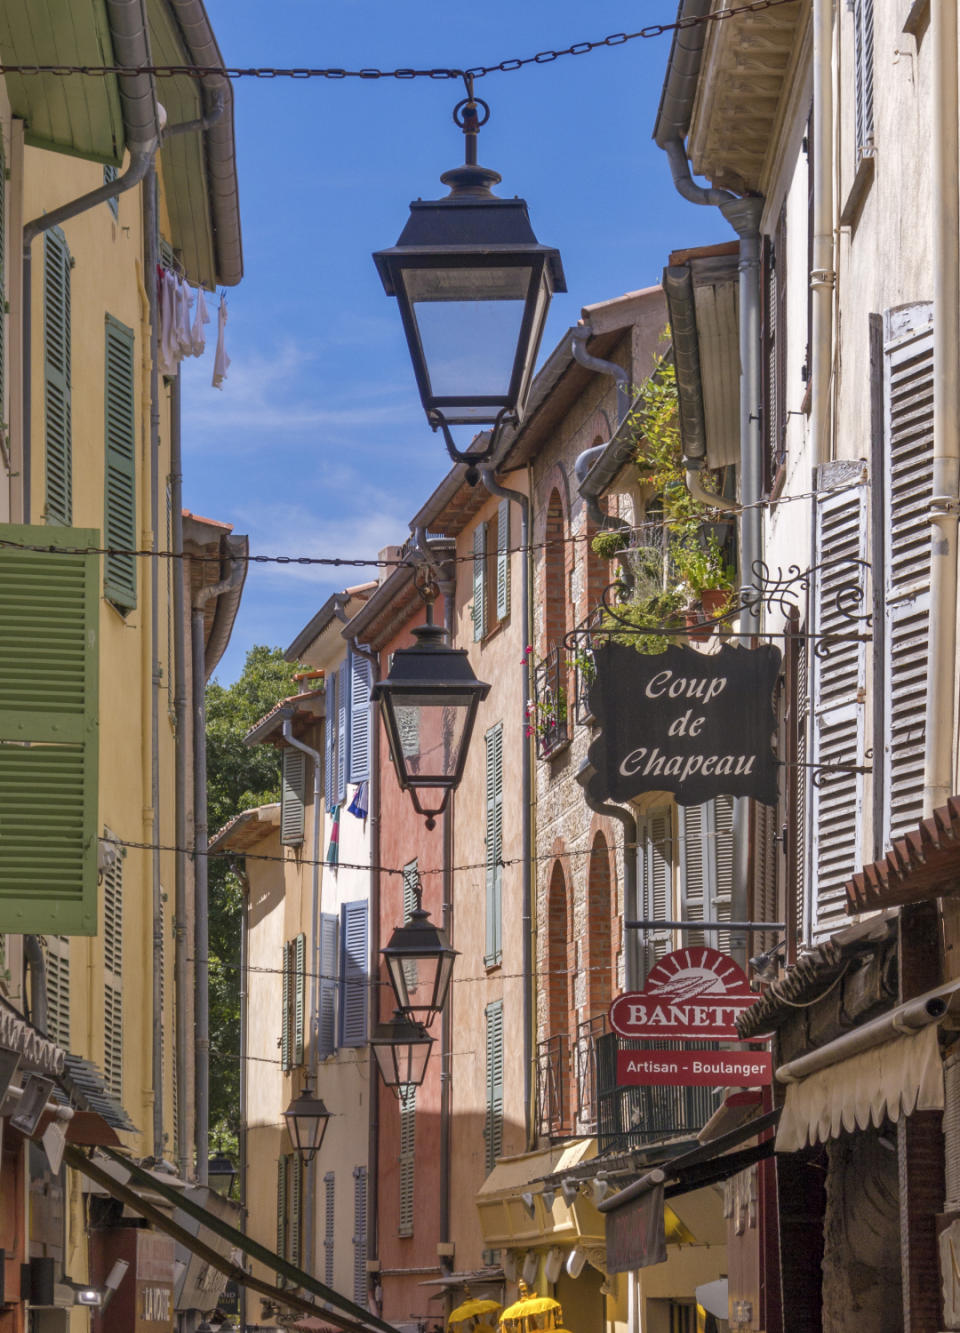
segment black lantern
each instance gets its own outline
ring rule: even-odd
[[[236,1168],[228,1156],[218,1149],[214,1155],[209,1158],[207,1168],[207,1179],[210,1187],[216,1192],[224,1197],[230,1198],[234,1180],[237,1174]]]
[[[389,943],[381,952],[386,962],[400,1012],[423,1022],[427,1027],[443,1009],[458,951],[451,947],[444,931],[436,926],[421,905],[419,886],[416,890],[417,905],[406,922],[394,930]]]
[[[330,1114],[321,1099],[314,1097],[307,1081],[302,1092],[290,1104],[284,1113],[289,1135],[294,1148],[305,1163],[309,1163],[320,1149],[330,1116]]]
[[[487,103],[473,97],[471,76],[466,76],[468,96],[454,109],[454,118],[465,134],[465,164],[440,177],[451,192],[444,199],[412,202],[408,221],[395,246],[373,256],[386,292],[397,299],[423,405],[433,430],[441,429],[451,458],[468,464],[470,484],[477,480],[476,465],[493,455],[500,426],[521,421],[552,294],[567,289],[558,250],[538,244],[523,199],[499,199],[490,189],[502,179],[497,172],[477,165],[476,148],[477,131],[490,115]],[[490,441],[482,452],[465,454],[456,449],[448,426],[494,424]]]
[[[398,1097],[404,1096],[408,1088],[422,1085],[433,1040],[422,1024],[407,1017],[397,1010],[389,1022],[378,1024],[371,1038],[371,1043],[385,1086],[392,1088]]]
[[[479,702],[489,694],[489,684],[478,681],[470,665],[466,650],[449,648],[445,643],[446,631],[439,626],[428,624],[413,629],[416,645],[395,651],[388,676],[373,687],[372,696],[380,705],[400,788],[409,789],[416,811],[426,816],[427,828],[434,827],[435,817],[445,809],[450,792],[460,784]],[[420,805],[419,791],[432,788],[443,793],[439,806],[426,810]]]

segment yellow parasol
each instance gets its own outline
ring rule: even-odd
[[[458,1324],[485,1315],[500,1311],[502,1307],[499,1302],[489,1299],[468,1299],[452,1311],[448,1318],[448,1325]],[[490,1321],[484,1321],[488,1327]]]
[[[501,1333],[533,1333],[533,1330],[549,1330],[553,1333],[560,1329],[563,1319],[561,1305],[553,1298],[530,1294],[525,1284],[521,1281],[519,1285],[520,1294],[519,1299],[502,1312],[500,1319]],[[504,1327],[508,1325],[512,1326],[519,1325],[519,1329]]]

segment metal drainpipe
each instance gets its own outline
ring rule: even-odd
[[[535,1012],[533,952],[533,859],[535,852],[533,844],[532,738],[524,736],[521,751],[521,778],[522,800],[521,823],[522,866],[521,905],[523,998],[522,1002],[525,1139],[528,1148],[535,1146],[534,1074]],[[480,473],[485,487],[491,494],[508,500],[519,507],[521,525],[520,544],[523,551],[520,611],[524,650],[533,640],[531,621],[529,534],[530,520],[530,499],[522,492],[504,487],[497,482],[491,466],[481,466]],[[521,708],[525,709],[532,692],[530,680],[530,654],[521,651]]]
[[[184,1179],[190,1162],[187,1147],[187,1053],[189,1038],[187,1017],[188,977],[187,937],[187,889],[188,867],[187,834],[187,783],[188,765],[185,595],[184,580],[188,574],[181,556],[183,552],[181,398],[181,382],[179,370],[171,382],[171,443],[170,486],[173,552],[176,561],[173,584],[173,618],[175,777],[175,920],[174,924],[175,1046],[178,1141],[177,1146],[178,1173]]]
[[[935,199],[933,233],[934,321],[934,444],[931,522],[929,682],[924,763],[924,812],[928,815],[953,793],[955,713],[954,693],[957,621],[957,518],[960,489],[960,368],[960,199],[957,176],[958,140],[957,0],[944,0],[931,8],[931,47],[933,54],[933,180]]]
[[[31,1024],[44,1035],[48,1035],[48,1012],[45,961],[43,949],[38,935],[33,934],[23,935],[23,952],[30,974],[30,986],[29,991]]]
[[[191,624],[194,757],[194,811],[195,905],[194,940],[195,967],[195,1170],[197,1181],[204,1186],[208,1182],[209,1134],[209,996],[208,987],[209,965],[207,782],[206,748],[204,609],[206,602],[232,589],[243,577],[244,569],[242,561],[230,561],[233,567],[229,576],[217,584],[199,589],[193,596]]]
[[[637,877],[638,835],[637,821],[630,811],[619,805],[603,803],[593,798],[587,789],[587,784],[596,772],[588,759],[581,766],[576,777],[583,790],[585,803],[589,809],[600,815],[617,820],[622,825],[624,834],[624,861],[623,882],[624,898],[623,921],[637,920],[639,916],[638,881]],[[643,979],[639,933],[635,930],[625,930],[623,942],[624,958],[624,985],[626,992],[639,989]]]
[[[582,323],[572,330],[571,350],[575,360],[585,368],[615,377],[617,392],[617,407],[616,412],[617,424],[623,421],[629,411],[630,401],[629,391],[630,373],[617,363],[595,357],[587,351],[587,342],[593,335],[592,326],[588,323]]]
[[[312,1061],[315,1089],[319,1090],[320,1061],[319,1056],[319,1006],[320,978],[317,963],[319,955],[321,894],[320,875],[321,832],[323,819],[322,802],[322,758],[319,752],[294,737],[291,724],[296,709],[290,704],[281,710],[283,736],[290,746],[308,756],[313,762],[313,783],[312,922],[313,944],[311,952],[312,967],[310,1032],[312,1040]],[[309,1203],[306,1213],[306,1250],[311,1268],[315,1263],[317,1188],[317,1158],[315,1154],[307,1165],[307,1196]]]
[[[832,327],[835,278],[834,263],[834,221],[833,176],[834,172],[833,75],[833,0],[813,0],[812,40],[813,92],[813,167],[814,171],[812,261],[810,277],[811,291],[811,451],[814,467],[827,461],[830,453],[829,428],[830,383],[832,370]],[[934,227],[946,211],[938,200]],[[956,175],[955,157],[951,170]],[[935,54],[934,59],[936,77],[937,58]]]

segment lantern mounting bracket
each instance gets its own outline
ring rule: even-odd
[[[459,450],[454,442],[450,428],[442,413],[435,408],[428,412],[428,421],[434,431],[440,430],[448,453],[454,463],[464,463],[467,469],[465,479],[470,486],[476,486],[480,476],[479,465],[488,462],[493,456],[498,446],[503,429],[507,426],[517,424],[516,413],[505,408],[496,415],[486,444],[481,451],[472,448],[467,452]]]

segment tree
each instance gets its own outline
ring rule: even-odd
[[[293,675],[298,666],[286,662],[280,649],[257,645],[249,649],[241,676],[228,687],[213,679],[206,688],[207,794],[208,825],[211,835],[242,810],[280,800],[280,753],[270,745],[247,746],[243,741],[248,730],[282,698],[297,692]],[[226,858],[211,857],[209,871],[210,1126],[213,1143],[222,1142],[226,1151],[233,1145],[239,1128],[241,943],[243,893],[239,877]]]

